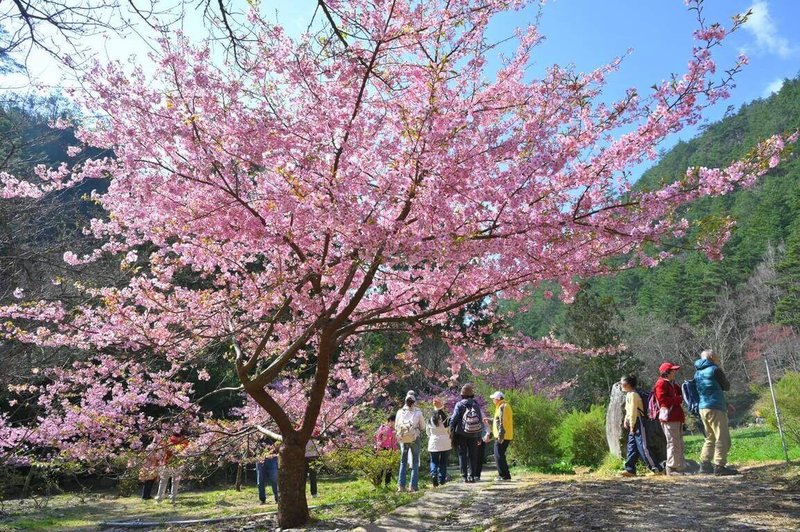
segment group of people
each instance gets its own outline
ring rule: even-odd
[[[420,456],[423,434],[428,435],[429,467],[431,480],[434,488],[447,482],[447,460],[450,451],[455,448],[458,452],[460,470],[463,481],[469,483],[480,480],[482,465],[483,446],[494,439],[494,454],[497,466],[499,480],[511,480],[506,454],[508,447],[513,439],[513,411],[501,391],[495,391],[490,397],[494,403],[494,416],[489,427],[490,418],[482,416],[480,405],[475,401],[473,387],[466,383],[461,390],[461,398],[455,405],[451,416],[445,411],[443,401],[437,397],[432,400],[433,410],[427,418],[417,404],[416,392],[410,391],[406,394],[403,407],[395,414],[388,417],[387,422],[380,427],[376,434],[376,447],[379,451],[400,449],[400,464],[398,474],[398,491],[418,491]],[[386,485],[391,481],[391,471],[385,473]]]
[[[430,459],[429,470],[433,486],[437,487],[447,482],[447,463],[449,451],[457,449],[462,482],[470,483],[480,480],[485,445],[493,440],[498,480],[511,480],[506,454],[514,436],[513,410],[500,390],[489,395],[494,405],[493,418],[484,417],[471,384],[465,384],[460,390],[460,399],[449,416],[440,398],[433,398],[433,410],[426,418],[417,404],[416,392],[410,391],[406,394],[403,406],[380,427],[375,436],[377,450],[400,450],[397,491],[418,491],[420,458],[423,434],[427,434]],[[626,460],[621,475],[627,477],[636,476],[636,465],[640,459],[651,474],[684,475],[687,469],[684,455],[683,426],[686,420],[682,390],[675,380],[681,367],[670,362],[665,362],[659,366],[659,377],[651,393],[655,397],[658,419],[666,439],[666,461],[663,465],[654,458],[649,448],[649,436],[645,421],[649,415],[648,408],[635,375],[623,376],[619,384],[626,393],[624,427],[628,431]],[[721,367],[719,359],[712,350],[704,350],[695,364],[694,385],[697,391],[700,418],[704,428],[705,440],[700,457],[700,473],[720,475],[734,475],[738,472],[726,464],[731,442],[727,416],[732,409],[724,397],[731,386]],[[142,499],[150,499],[155,482],[159,481],[156,501],[163,501],[169,487],[171,502],[175,503],[180,481],[179,454],[190,442],[177,430],[163,444],[155,447],[145,460],[139,474],[143,484]],[[270,484],[274,500],[278,502],[278,442],[264,437],[260,442],[256,467],[259,500],[263,505],[266,501],[266,483]],[[316,460],[319,454],[312,438],[306,449],[306,480],[310,481],[312,498],[317,496]],[[391,471],[385,471],[385,483],[391,483]]]
[[[279,502],[278,479],[278,457],[280,446],[280,442],[264,434],[259,440],[256,452],[258,459],[256,463],[256,480],[260,504],[266,504],[266,484],[269,483],[275,502]],[[311,497],[318,497],[317,471],[316,462],[319,457],[319,451],[316,443],[313,438],[307,442],[305,452],[305,482],[310,484]]]
[[[158,480],[158,489],[155,499],[157,503],[163,501],[168,491],[171,502],[175,503],[181,479],[180,454],[189,444],[188,439],[179,431],[174,431],[162,445],[155,445],[147,455],[142,466],[139,471],[139,479],[143,484],[142,499],[147,500],[152,499],[152,490]]]
[[[658,411],[657,416],[666,438],[666,462],[664,466],[653,457],[648,445],[649,437],[645,423],[648,405],[644,404],[641,392],[637,388],[637,378],[633,375],[624,376],[619,384],[626,393],[624,427],[628,432],[627,455],[621,476],[631,477],[636,475],[636,465],[638,460],[642,461],[651,474],[684,475],[687,469],[683,441],[683,426],[686,420],[683,405],[684,401],[681,388],[674,380],[681,367],[670,362],[663,362],[659,368],[659,377],[652,392],[657,402]],[[724,393],[730,389],[730,384],[720,365],[720,360],[712,350],[704,350],[694,364],[695,370],[693,384],[697,390],[699,413],[705,432],[705,440],[700,456],[700,473],[722,476],[737,475],[737,471],[727,465],[727,458],[731,443],[728,421],[728,413],[734,410],[726,401]]]

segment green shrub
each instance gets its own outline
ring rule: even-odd
[[[784,431],[787,438],[800,446],[800,372],[787,371],[781,379],[775,383],[775,392]],[[772,427],[777,428],[777,422],[770,391],[767,387],[762,393],[756,409]]]
[[[396,474],[400,464],[400,456],[397,450],[386,450],[376,451],[370,448],[360,449],[339,449],[328,454],[324,458],[324,466],[336,474],[351,475],[369,481],[376,487],[382,486],[386,471]]]
[[[509,448],[509,458],[518,464],[530,467],[546,467],[560,460],[559,452],[553,441],[554,431],[558,425],[561,414],[561,401],[548,399],[529,392],[511,391],[506,394],[506,398],[513,410],[514,436],[513,444]]]
[[[605,428],[605,407],[594,404],[588,412],[573,411],[565,416],[557,431],[557,445],[562,452],[565,460],[575,465],[595,467],[601,464],[608,451]]]

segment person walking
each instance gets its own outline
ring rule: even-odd
[[[418,491],[419,468],[421,436],[425,429],[425,423],[422,412],[416,405],[416,393],[412,390],[406,394],[403,407],[396,413],[395,428],[400,445],[401,458],[398,475],[398,492],[406,491],[408,477],[409,459],[411,462],[410,491],[414,492]]]
[[[498,480],[511,480],[511,476],[508,465],[506,455],[507,450],[513,439],[513,411],[510,405],[505,401],[504,394],[500,391],[496,391],[489,396],[494,402],[495,409],[494,412],[492,430],[492,435],[494,439],[494,455],[498,473]]]
[[[433,400],[434,411],[426,425],[426,431],[428,435],[428,449],[430,456],[430,473],[433,486],[436,487],[446,482],[447,470],[447,459],[452,446],[448,426],[449,419],[443,408],[443,402],[437,398]]]
[[[627,455],[621,477],[636,477],[636,463],[640,458],[652,474],[662,474],[663,470],[660,464],[655,461],[648,448],[648,437],[644,423],[645,407],[642,398],[636,388],[638,383],[636,375],[629,375],[621,378],[620,386],[626,394],[625,403],[625,418],[622,426],[628,431],[627,448]]]
[[[738,471],[727,466],[727,458],[731,443],[728,420],[728,411],[732,409],[732,405],[727,404],[724,392],[730,390],[730,383],[720,365],[720,360],[712,350],[704,350],[700,355],[700,359],[694,362],[696,372],[694,377],[699,397],[699,410],[706,435],[700,457],[701,463],[700,472],[708,474],[712,473],[719,476],[737,475]]]
[[[454,443],[458,450],[461,475],[464,482],[470,483],[474,482],[477,475],[478,448],[477,443],[480,438],[483,428],[482,417],[480,407],[474,399],[474,392],[471,384],[465,384],[461,390],[461,399],[456,405],[450,421],[450,431],[453,435]]]
[[[659,368],[660,376],[654,388],[654,393],[660,407],[659,420],[665,434],[667,445],[666,475],[683,475],[686,467],[684,455],[683,428],[685,417],[680,386],[673,381],[680,367],[669,362],[663,362]]]
[[[398,443],[395,427],[396,414],[393,413],[387,417],[386,422],[381,425],[376,432],[375,437],[375,447],[377,452],[386,451],[393,453],[397,451]],[[391,469],[390,467],[380,474],[384,479],[387,488],[391,482]]]
[[[141,465],[139,472],[139,480],[143,483],[142,494],[142,500],[148,500],[152,499],[152,491],[155,484],[159,477],[159,461],[160,455],[154,443],[150,445],[147,454]]]
[[[181,431],[177,430],[170,435],[165,444],[161,462],[158,492],[155,500],[159,503],[163,501],[166,493],[167,485],[171,481],[170,499],[173,505],[175,504],[181,478],[181,473],[180,454],[188,445],[188,440],[183,436]]]
[[[258,495],[261,504],[266,504],[266,483],[269,483],[275,502],[279,502],[278,479],[278,461],[279,443],[275,440],[267,436],[262,436],[259,440],[257,449],[256,476]]]
[[[316,498],[318,495],[317,463],[319,458],[319,451],[315,440],[320,434],[315,430],[312,436],[307,442],[305,450],[305,464],[304,483],[310,483],[310,491],[312,498]]]

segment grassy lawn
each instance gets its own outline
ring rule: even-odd
[[[747,464],[785,460],[780,438],[778,432],[770,427],[757,426],[730,430],[732,443],[728,458],[730,464]],[[685,455],[687,459],[699,460],[699,456],[703,443],[703,438],[700,434],[692,436],[685,436]],[[800,460],[800,446],[787,437],[787,444],[790,460]]]
[[[214,518],[232,516],[246,516],[277,511],[276,503],[259,504],[255,485],[244,487],[239,493],[233,489],[219,489],[181,492],[175,507],[167,502],[157,504],[153,501],[144,501],[135,496],[121,497],[109,494],[92,494],[82,497],[72,494],[59,495],[51,498],[45,507],[36,507],[32,500],[18,501],[6,501],[0,509],[6,513],[0,515],[0,531],[33,530],[95,530],[100,522],[141,520],[152,521]],[[328,480],[320,478],[318,498],[307,497],[312,509],[312,517],[316,519],[328,519],[345,516],[371,518],[412,500],[418,496],[407,493],[396,493],[394,488],[376,490],[369,482],[358,480]]]

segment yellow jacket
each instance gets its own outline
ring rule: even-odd
[[[626,393],[625,410],[625,419],[628,423],[630,428],[635,429],[637,420],[644,411],[644,407],[643,402],[639,393],[635,391],[631,391]]]
[[[505,440],[513,440],[513,412],[511,406],[503,400],[496,407],[494,411],[493,427],[492,429],[493,437],[497,439],[501,437]]]

